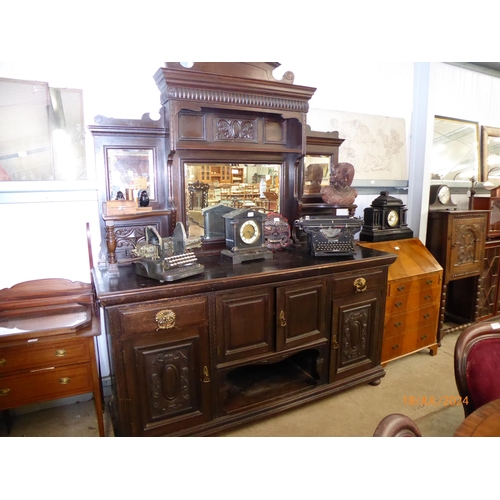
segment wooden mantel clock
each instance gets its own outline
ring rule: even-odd
[[[379,196],[372,202],[371,206],[364,209],[364,223],[359,236],[360,241],[367,241],[372,242],[401,239],[409,238],[413,238],[413,232],[408,226],[406,222],[406,216],[407,208],[400,199],[390,196],[388,191],[382,191]]]

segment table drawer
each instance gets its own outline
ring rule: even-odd
[[[82,363],[68,366],[21,373],[0,377],[0,410],[12,408],[23,405],[94,391],[90,363]]]
[[[441,286],[437,287],[433,287],[429,289],[415,290],[408,293],[390,296],[387,297],[386,304],[386,314],[397,314],[406,311],[406,312],[433,304],[439,303],[441,300],[442,291]]]
[[[435,273],[416,279],[411,280],[397,281],[389,283],[388,288],[388,297],[394,297],[412,292],[425,294],[434,289],[439,290],[441,289],[442,285],[441,273]]]
[[[116,313],[121,324],[121,330],[123,334],[138,334],[172,330],[198,324],[203,323],[208,321],[208,316],[207,297],[197,297],[183,300],[162,300],[151,302],[118,307]]]
[[[385,291],[385,284],[384,275],[380,270],[375,272],[359,273],[353,273],[348,276],[343,275],[339,277],[334,276],[333,281],[334,297],[353,294],[365,291],[371,291],[383,288]]]
[[[90,360],[89,344],[93,346],[93,342],[89,342],[89,339],[85,338],[77,341],[66,341],[46,343],[28,343],[21,346],[0,347],[0,375],[23,370],[54,367],[82,362]]]
[[[437,323],[439,312],[439,305],[437,304],[409,312],[396,315],[386,316],[384,330],[384,337],[388,337],[409,331],[426,327],[429,325],[437,325]]]

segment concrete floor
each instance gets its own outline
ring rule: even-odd
[[[459,332],[446,335],[436,356],[430,356],[427,349],[389,363],[385,366],[386,374],[379,386],[363,385],[288,412],[228,431],[220,435],[230,437],[256,436],[268,437],[275,436],[370,437],[382,418],[391,413],[403,413],[414,419],[425,437],[451,437],[465,415],[461,406],[450,406],[438,401],[458,396],[453,372],[453,350]],[[65,436],[98,437],[98,432],[93,401],[90,400],[13,416],[11,437],[28,437],[43,436],[48,437]],[[106,436],[113,436],[111,422],[107,411],[105,417]],[[432,395],[437,404],[423,404],[422,399],[431,400]]]

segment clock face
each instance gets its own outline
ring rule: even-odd
[[[260,231],[259,227],[255,221],[251,220],[246,220],[248,221],[243,222],[240,228],[240,237],[243,243],[250,245],[254,243],[259,239],[260,235]]]
[[[394,210],[392,210],[388,212],[387,217],[387,222],[390,227],[396,227],[399,221],[399,216],[398,211]]]
[[[447,204],[450,200],[450,190],[448,186],[441,186],[437,194],[437,198],[440,203],[443,204]]]

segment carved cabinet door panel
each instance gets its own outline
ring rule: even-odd
[[[355,375],[373,367],[379,364],[382,335],[380,328],[380,315],[379,311],[380,291],[371,292],[367,291],[359,295],[359,300],[353,300],[352,296],[333,300],[333,309],[330,370],[330,383],[344,378]]]
[[[486,214],[482,214],[475,216],[470,214],[468,218],[453,217],[449,228],[450,256],[448,263],[448,271],[450,279],[459,278],[468,275],[480,274],[481,269],[483,265],[486,223]]]
[[[273,317],[275,292],[273,287],[255,287],[216,295],[216,323],[217,357],[218,363],[233,361],[264,353],[273,352],[275,346]]]
[[[318,279],[298,284],[277,288],[276,324],[276,350],[280,351],[296,347],[327,338],[325,306],[326,296],[326,284],[324,280]]]
[[[168,333],[156,333],[150,336],[130,339],[124,342],[124,357],[127,368],[126,376],[129,401],[131,435],[153,436],[171,433],[209,421],[211,417],[210,388],[210,377],[208,355],[208,333],[205,325],[187,327],[181,331]]]

